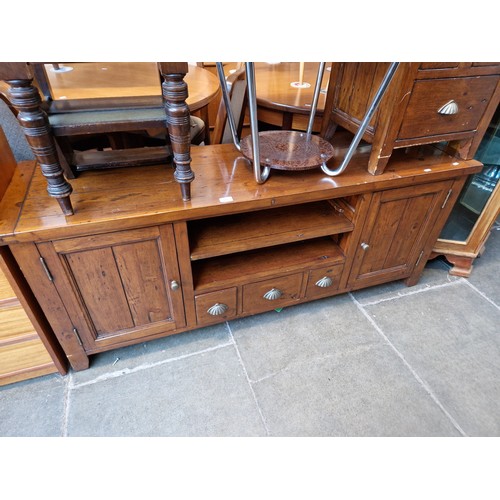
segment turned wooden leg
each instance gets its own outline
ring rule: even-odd
[[[188,96],[188,90],[184,78],[187,71],[187,63],[159,63],[159,68],[164,80],[162,86],[168,132],[170,137],[174,159],[175,168],[174,177],[181,186],[181,192],[183,201],[189,201],[191,198],[190,183],[194,180],[194,174],[191,169],[190,144],[190,113],[186,100]]]
[[[38,91],[32,84],[32,79],[5,80],[10,85],[9,98],[11,103],[18,113],[17,117],[23,129],[24,133],[47,182],[47,190],[49,195],[57,199],[62,210],[65,215],[73,215],[74,211],[71,204],[70,196],[72,188],[65,178],[57,153],[54,140],[50,131],[50,127],[46,113],[41,108],[41,99]]]

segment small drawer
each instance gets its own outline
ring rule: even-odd
[[[204,325],[227,320],[236,316],[237,310],[237,287],[231,288],[203,294],[195,296],[195,302],[197,321],[198,325]]]
[[[243,313],[251,313],[249,314],[280,308],[295,302],[299,299],[302,282],[302,273],[274,278],[260,282],[248,284],[243,286]]]
[[[473,131],[477,128],[479,122],[487,107],[498,81],[498,75],[466,78],[452,78],[421,80],[415,82],[397,139],[410,139]]]
[[[312,270],[309,272],[306,292],[306,297],[311,298],[326,296],[330,295],[334,291],[338,290],[340,278],[342,273],[343,267],[342,265],[337,265],[324,268]]]

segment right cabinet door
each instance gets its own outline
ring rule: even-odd
[[[349,278],[348,288],[359,288],[408,277],[422,257],[429,234],[435,223],[451,192],[452,180],[380,192],[373,194],[366,219],[356,251]]]

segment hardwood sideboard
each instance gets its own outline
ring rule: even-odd
[[[256,185],[251,169],[231,144],[191,148],[192,167],[196,174],[190,202],[183,201],[171,165],[87,172],[72,182],[74,215],[65,217],[54,198],[48,197],[42,170],[19,165],[0,206],[0,244],[8,247],[27,280],[73,369],[87,369],[92,354],[241,317],[281,308],[403,278],[409,286],[416,283],[468,175],[481,170],[479,161],[459,159],[433,146],[395,150],[385,171],[376,177],[367,171],[371,148],[361,144],[343,175],[331,179],[318,169],[296,172],[273,171],[266,184]],[[346,131],[338,131],[334,138],[335,157],[342,157],[353,135]]]

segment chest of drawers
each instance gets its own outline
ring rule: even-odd
[[[500,100],[500,63],[444,63],[401,63],[362,139],[372,144],[368,167],[369,173],[380,174],[385,170],[394,149],[417,145],[443,142],[454,150],[461,159],[472,159]],[[328,93],[321,134],[330,139],[338,124],[352,132],[357,130],[388,67],[388,63],[333,63],[329,86],[334,90]]]

